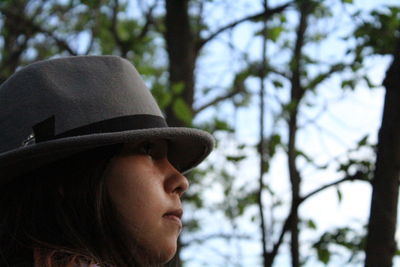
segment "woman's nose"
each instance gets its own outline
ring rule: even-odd
[[[165,158],[164,164],[166,177],[165,184],[165,190],[169,193],[175,193],[179,195],[180,198],[188,189],[189,187],[189,182],[187,178],[180,172],[169,162],[167,158]]]

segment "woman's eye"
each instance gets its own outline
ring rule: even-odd
[[[154,149],[152,148],[154,148],[154,144],[150,142],[146,142],[142,144],[141,144],[139,148],[139,152],[142,154],[144,154],[152,156],[152,153]]]
[[[152,142],[152,141],[142,143],[139,147],[139,153],[144,155],[148,155],[152,157],[154,159],[160,159],[167,156],[167,144],[166,142],[156,141]]]

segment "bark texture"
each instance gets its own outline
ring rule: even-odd
[[[166,8],[166,17],[165,21],[166,29],[165,37],[169,61],[169,82],[171,87],[180,83],[184,88],[181,94],[177,95],[173,101],[178,98],[182,98],[189,108],[192,108],[194,99],[194,72],[196,57],[195,41],[191,30],[191,26],[188,9],[188,0],[165,0]],[[185,123],[178,118],[174,112],[172,103],[166,110],[166,115],[169,126],[184,126]]]
[[[379,134],[376,167],[372,184],[373,189],[366,247],[366,256],[365,267],[388,267],[392,266],[392,260],[396,250],[395,235],[397,219],[397,211],[399,188],[400,162],[400,81],[399,77],[400,73],[400,40],[394,55],[394,59],[386,74],[384,84],[386,91],[384,109],[382,122]]]

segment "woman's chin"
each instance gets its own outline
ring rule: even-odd
[[[176,241],[174,244],[170,244],[163,246],[158,246],[152,249],[148,250],[149,263],[152,265],[164,264],[170,261],[175,255],[177,250],[177,246]]]
[[[169,247],[162,251],[163,252],[159,254],[159,263],[165,264],[166,263],[170,261],[174,256],[176,254],[177,248],[176,244],[174,245]]]

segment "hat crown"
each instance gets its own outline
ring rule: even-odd
[[[54,116],[54,131],[56,135],[83,126],[102,121],[125,116],[148,115],[163,117],[157,104],[133,65],[126,60],[115,56],[80,56],[76,57],[61,58],[38,62],[21,69],[0,86],[0,153],[19,147],[32,132],[35,125],[49,118]]]

